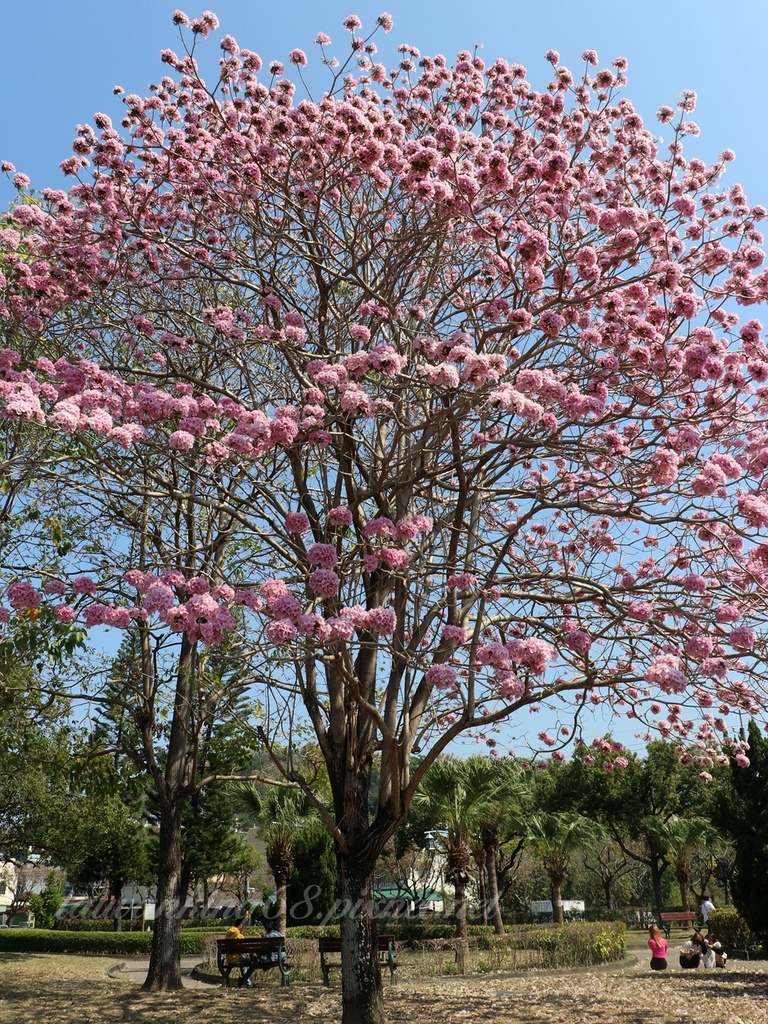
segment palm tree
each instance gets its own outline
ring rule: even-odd
[[[690,858],[696,847],[710,843],[718,837],[718,833],[709,819],[697,816],[689,817],[671,816],[666,822],[653,819],[646,822],[646,832],[653,836],[658,845],[665,850],[673,866],[680,891],[682,910],[690,909],[689,890],[691,875]]]
[[[484,875],[486,885],[479,885],[484,914],[489,910],[496,934],[504,935],[504,926],[500,907],[497,868],[497,856],[502,843],[502,822],[515,817],[511,810],[518,811],[525,791],[521,779],[521,773],[513,763],[478,756],[470,758],[465,762],[466,783],[469,797],[476,809],[476,830],[472,846],[479,869],[480,881]]]
[[[297,831],[305,825],[312,812],[312,808],[305,794],[294,788],[275,787],[263,792],[251,783],[234,785],[235,796],[241,806],[252,814],[260,836],[266,843],[266,860],[275,883],[276,903],[275,928],[284,936],[287,925],[287,909],[286,890],[293,866],[292,844]]]
[[[526,840],[540,860],[549,880],[554,922],[561,925],[564,921],[562,891],[567,875],[571,855],[576,851],[604,838],[604,831],[599,824],[578,814],[567,812],[535,812],[525,818],[522,824]]]
[[[465,970],[467,945],[466,890],[472,878],[471,868],[472,860],[470,849],[471,836],[481,818],[482,808],[469,790],[466,764],[453,758],[435,762],[425,776],[416,798],[417,805],[421,805],[430,817],[437,831],[437,841],[445,857],[444,879],[454,889],[454,912],[456,928],[456,960],[459,973],[463,974]]]

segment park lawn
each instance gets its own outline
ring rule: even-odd
[[[685,1024],[698,1020],[711,1024],[768,1024],[768,976],[765,965],[743,964],[724,972],[671,972],[653,976],[643,960],[630,967],[561,973],[537,972],[514,975],[485,975],[468,979],[403,980],[396,988],[384,987],[389,1024],[433,1024],[438,1016],[442,1024]],[[172,994],[144,994],[136,983],[106,975],[115,959],[32,954],[4,954],[0,956],[0,1024],[148,1024],[300,1024],[306,1021],[331,1022],[340,1020],[339,986],[325,989],[320,985],[295,984],[285,990],[271,986],[249,991],[206,985]]]

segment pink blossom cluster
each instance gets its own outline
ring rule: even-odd
[[[50,580],[40,590],[27,580],[9,585],[6,596],[11,608],[18,613],[41,608],[45,597],[60,597],[68,593],[72,600],[53,606],[54,617],[61,623],[73,624],[81,616],[85,627],[106,626],[126,629],[137,619],[145,620],[154,615],[173,632],[182,632],[193,642],[200,641],[207,645],[220,643],[226,633],[236,628],[230,607],[240,605],[258,612],[262,601],[253,591],[236,591],[227,584],[211,585],[201,577],[187,578],[178,570],[167,570],[159,575],[136,569],[125,572],[123,581],[138,592],[139,602],[124,606],[97,600],[99,587],[91,576],[78,576],[69,581]],[[82,598],[92,599],[83,604]]]
[[[507,643],[487,643],[479,647],[477,653],[477,661],[479,665],[486,665],[498,670],[508,670],[512,664],[529,668],[536,675],[543,674],[556,657],[556,651],[551,645],[537,638],[511,640]]]
[[[656,684],[665,693],[684,693],[688,682],[685,672],[681,669],[680,658],[672,654],[661,654],[653,658],[647,667],[644,676],[647,682]]]

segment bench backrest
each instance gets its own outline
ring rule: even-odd
[[[217,949],[226,954],[257,952],[264,953],[279,952],[284,947],[284,939],[275,937],[269,938],[265,937],[255,938],[245,937],[241,939],[217,939]]]
[[[320,953],[339,953],[341,950],[341,939],[338,937],[322,937],[318,939]],[[377,949],[380,951],[387,951],[394,948],[395,939],[395,935],[379,935],[377,938]]]
[[[662,921],[694,921],[697,915],[693,912],[687,911],[689,912],[662,912],[660,916]]]

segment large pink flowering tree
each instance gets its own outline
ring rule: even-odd
[[[64,481],[93,508],[109,507],[117,538],[112,557],[93,560],[86,582],[39,575],[7,587],[8,619],[57,600],[56,617],[124,627],[146,637],[145,669],[151,673],[151,637],[179,638],[172,748],[181,765],[194,725],[185,717],[199,695],[194,669],[200,653],[237,633],[265,695],[261,735],[287,781],[312,791],[294,763],[277,755],[297,714],[310,722],[329,771],[334,810],[324,817],[336,843],[346,913],[342,914],[344,1023],[379,1022],[384,1018],[370,889],[375,858],[401,821],[425,770],[459,735],[510,720],[527,733],[521,712],[549,703],[561,710],[559,732],[533,741],[551,747],[578,731],[581,708],[600,701],[699,747],[703,773],[719,752],[731,710],[761,713],[768,509],[765,497],[768,348],[751,309],[768,295],[759,224],[766,214],[735,185],[720,185],[730,152],[710,166],[683,154],[694,94],[658,114],[670,137],[663,146],[623,95],[625,61],[601,69],[591,50],[579,81],[550,52],[551,82],[536,92],[521,66],[460,53],[454,63],[401,46],[398,67],[388,71],[354,16],[346,20],[353,55],[335,72],[326,36],[317,40],[331,77],[322,98],[298,97],[295,82],[226,35],[216,84],[205,85],[193,52],[217,24],[210,12],[193,21],[176,12],[185,51],[162,53],[168,72],[147,98],[126,95],[122,133],[102,113],[80,128],[66,169],[77,181],[69,192],[22,193],[1,231],[2,311],[13,347],[2,355],[1,415],[49,437],[50,457],[38,474]],[[178,923],[160,908],[149,985],[177,986]],[[171,907],[178,868],[178,819],[168,810],[159,886]],[[367,810],[373,762],[381,767],[374,815]],[[308,57],[297,49],[289,57],[299,77]]]

